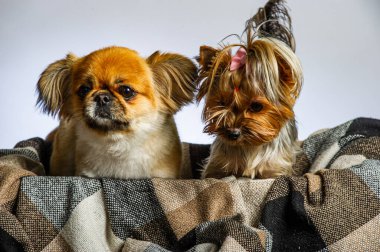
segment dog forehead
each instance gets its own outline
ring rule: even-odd
[[[137,52],[123,47],[109,47],[94,52],[84,57],[78,68],[79,73],[94,75],[98,79],[104,81],[109,81],[115,78],[120,78],[133,80],[136,79],[140,79],[150,74],[150,71],[148,65],[143,58],[139,56]]]

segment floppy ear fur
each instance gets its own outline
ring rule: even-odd
[[[198,93],[196,98],[199,103],[203,97],[209,92],[212,84],[215,80],[215,78],[223,72],[230,63],[231,57],[229,48],[221,49],[216,49],[212,47],[208,46],[201,46],[200,49],[199,56],[196,58],[200,66],[199,72],[199,76],[196,82],[198,89]]]
[[[285,97],[287,97],[288,102],[293,106],[295,102],[298,97],[302,87],[303,79],[303,74],[301,64],[298,58],[288,46],[281,42],[276,44],[275,49],[275,55],[277,63],[280,84],[281,84],[284,91]]]
[[[37,105],[41,107],[44,112],[50,115],[55,116],[59,111],[60,116],[66,114],[62,109],[64,102],[68,99],[70,91],[70,79],[73,63],[77,60],[76,56],[72,54],[68,54],[65,59],[59,60],[51,64],[45,69],[41,75],[37,85],[37,89],[38,95]]]
[[[195,81],[197,77],[197,69],[194,63],[189,59],[179,54],[163,53],[157,51],[147,58],[146,61],[149,65],[153,74],[153,79],[163,102],[164,109],[174,114],[176,112],[182,107],[193,100],[195,91]]]
[[[203,71],[209,71],[212,66],[212,64],[216,55],[218,52],[218,50],[212,47],[208,46],[201,46],[200,49],[199,57],[197,57],[197,61],[198,61]]]

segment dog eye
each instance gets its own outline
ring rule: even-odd
[[[81,85],[83,86],[79,86],[81,87],[79,88],[77,93],[79,97],[83,99],[92,89],[92,88],[86,85]]]
[[[136,95],[136,93],[133,89],[128,86],[120,86],[118,89],[119,93],[126,99],[128,100],[132,98]]]
[[[261,103],[257,102],[253,102],[250,106],[250,111],[255,112],[259,112],[263,109],[263,105]]]

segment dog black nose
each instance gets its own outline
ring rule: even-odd
[[[108,105],[111,101],[111,97],[110,94],[104,93],[100,93],[102,94],[98,94],[95,98],[96,99],[94,99],[98,106],[104,106]]]
[[[229,129],[227,130],[228,138],[232,140],[236,140],[240,137],[241,133],[240,129],[239,129],[233,128],[235,129]]]

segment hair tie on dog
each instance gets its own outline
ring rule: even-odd
[[[230,71],[234,71],[240,68],[245,65],[246,61],[246,57],[247,53],[245,49],[242,47],[241,47],[232,58],[230,66]]]

